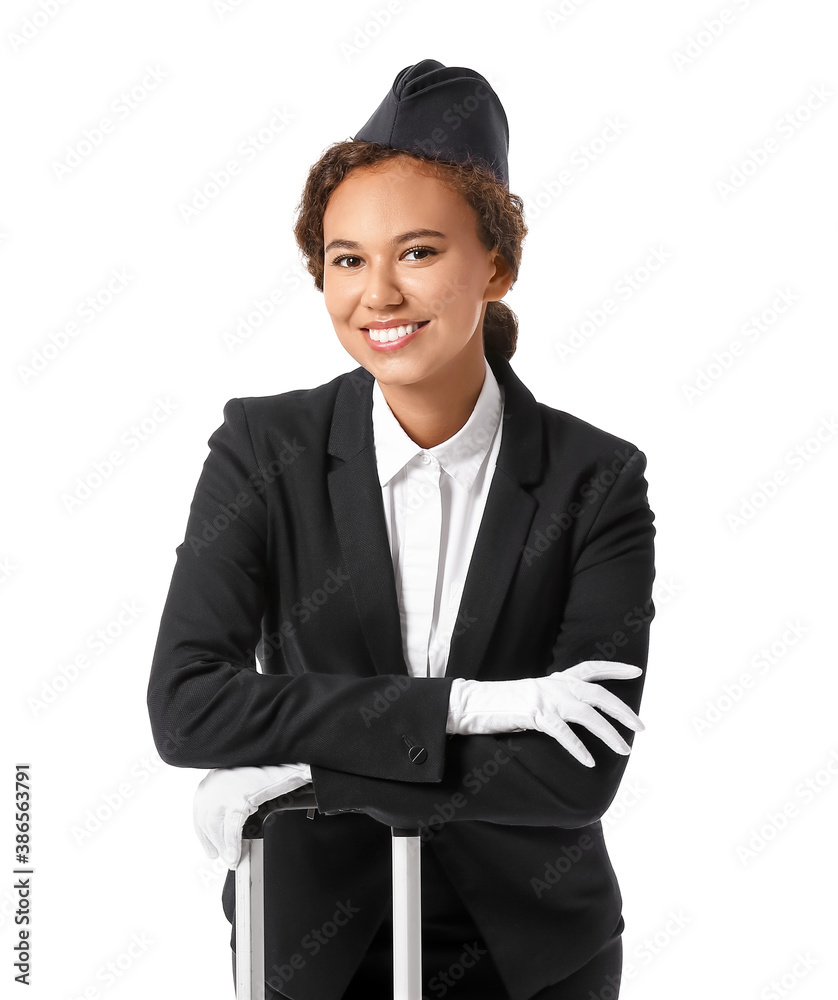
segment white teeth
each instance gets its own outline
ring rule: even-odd
[[[410,324],[406,326],[401,326],[394,328],[377,330],[375,329],[370,329],[370,335],[371,339],[382,343],[395,341],[414,332],[418,329],[420,324]]]

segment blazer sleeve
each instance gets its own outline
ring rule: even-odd
[[[318,767],[311,768],[315,793],[321,812],[358,808],[392,827],[422,827],[449,820],[480,820],[513,825],[581,827],[599,820],[614,798],[628,761],[579,724],[570,724],[595,759],[594,768],[584,767],[552,737],[533,729],[509,734],[449,736],[442,782],[431,785],[411,785],[350,776]],[[638,713],[645,681],[650,623],[654,616],[652,588],[654,577],[654,515],[648,504],[644,453],[636,449],[617,475],[594,518],[574,566],[559,631],[545,675],[586,660],[617,660],[641,667],[642,674],[633,680],[600,681]],[[631,746],[635,733],[607,715],[609,721]]]
[[[388,710],[386,724],[372,732],[365,722],[362,708],[386,699],[397,675],[359,676],[356,663],[343,672],[307,672],[296,676],[264,674],[257,670],[256,649],[261,637],[267,578],[267,505],[264,493],[266,478],[260,473],[242,399],[231,399],[224,406],[224,423],[208,438],[209,449],[190,508],[184,541],[176,548],[176,561],[160,623],[147,690],[147,706],[155,745],[164,762],[180,767],[212,768],[301,762],[335,768],[379,779],[433,783],[441,780],[446,746],[446,725],[451,678],[398,678],[401,694]],[[418,745],[427,751],[420,759],[410,750]],[[329,652],[332,660],[343,655],[337,646]]]

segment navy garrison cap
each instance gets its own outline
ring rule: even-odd
[[[383,101],[353,139],[380,143],[387,147],[422,153],[441,160],[464,162],[470,156],[492,171],[500,184],[508,189],[508,122],[500,100],[486,79],[474,70],[463,67],[447,67],[435,59],[425,59],[401,70]]]

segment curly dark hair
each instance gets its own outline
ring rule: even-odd
[[[528,231],[524,219],[522,198],[508,191],[485,165],[473,159],[463,163],[442,160],[422,153],[390,148],[375,142],[348,140],[332,143],[311,167],[296,212],[294,234],[307,269],[314,279],[315,287],[322,292],[324,275],[324,246],[323,217],[331,194],[353,168],[369,166],[391,159],[409,157],[428,165],[438,178],[452,186],[472,208],[476,216],[478,238],[489,251],[496,246],[513,273],[513,285],[518,276],[524,239]],[[489,350],[497,352],[509,360],[515,352],[518,332],[518,319],[508,305],[500,301],[489,301],[487,305],[483,326],[484,353]]]

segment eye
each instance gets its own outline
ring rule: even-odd
[[[345,269],[355,269],[354,266],[343,267],[343,261],[359,261],[362,259],[356,255],[341,255],[332,260],[331,265]],[[414,247],[404,252],[404,256],[417,253],[433,255],[437,255],[438,251],[432,248],[426,247]],[[414,258],[415,263],[428,259],[427,257],[422,257],[418,258]]]
[[[332,266],[340,266],[344,260],[357,260],[361,259],[353,255],[343,255],[336,258],[332,261]]]
[[[406,254],[421,253],[436,255],[437,251],[431,248],[427,247],[416,247],[406,251]],[[424,260],[428,258],[423,257],[419,260]]]

